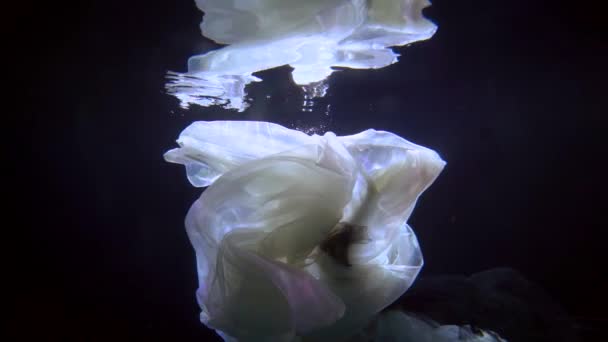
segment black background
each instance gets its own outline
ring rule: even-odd
[[[216,46],[201,36],[198,26],[202,16],[192,1],[112,1],[27,3],[18,9],[6,9],[5,31],[11,44],[5,55],[15,60],[5,65],[15,109],[8,109],[9,169],[17,174],[5,179],[11,202],[4,208],[16,218],[6,221],[9,272],[9,332],[15,336],[67,341],[149,340],[212,341],[214,334],[200,324],[194,293],[197,286],[194,255],[182,225],[186,211],[202,190],[189,186],[182,167],[163,162],[162,153],[175,146],[177,135],[192,121],[223,119],[267,120],[293,127],[312,127],[321,122],[338,134],[351,134],[369,128],[388,130],[439,152],[449,164],[433,186],[424,194],[411,220],[422,246],[426,264],[421,276],[466,275],[496,267],[512,267],[537,284],[576,321],[595,328],[607,324],[605,288],[606,256],[601,232],[606,226],[605,145],[606,43],[601,12],[574,2],[460,1],[438,0],[424,13],[440,26],[432,40],[397,49],[402,55],[399,63],[383,69],[338,72],[331,77],[328,97],[317,101],[312,113],[301,112],[302,94],[290,83],[288,67],[259,73],[267,81],[251,86],[252,108],[242,113],[213,108],[180,109],[177,100],[163,93],[166,71],[185,71],[187,57]]]

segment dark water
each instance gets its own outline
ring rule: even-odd
[[[249,88],[255,104],[243,114],[210,107],[181,110],[177,100],[163,93],[166,71],[184,71],[187,57],[215,46],[202,38],[197,27],[201,18],[192,1],[107,1],[103,2],[26,4],[9,22],[20,68],[15,94],[27,96],[15,113],[6,113],[16,136],[8,146],[18,153],[10,160],[18,173],[17,182],[6,180],[15,192],[8,208],[18,219],[3,230],[20,233],[14,245],[9,239],[11,283],[8,328],[15,341],[35,337],[45,340],[80,341],[141,340],[213,341],[215,335],[199,323],[194,292],[197,286],[194,254],[183,228],[184,214],[201,191],[188,185],[183,168],[163,161],[162,156],[185,126],[196,120],[265,120],[305,128],[323,124],[338,134],[350,134],[369,128],[388,130],[439,152],[449,165],[423,196],[410,222],[418,235],[426,264],[417,282],[399,304],[447,323],[474,323],[495,329],[514,341],[606,341],[600,329],[607,325],[605,240],[599,235],[606,226],[605,132],[606,44],[600,30],[600,11],[553,2],[473,1],[436,1],[425,13],[440,26],[433,39],[396,50],[403,54],[399,63],[377,71],[344,71],[331,76],[328,96],[316,102],[312,112],[302,112],[302,93],[289,82],[289,69],[281,68],[259,74],[266,80]]]

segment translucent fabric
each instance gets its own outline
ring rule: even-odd
[[[507,341],[494,332],[471,327],[468,325],[461,326],[455,325],[441,325],[429,319],[421,319],[409,314],[396,310],[392,310],[380,314],[368,328],[366,332],[359,333],[351,342],[377,341],[388,342],[505,342]]]
[[[335,71],[333,67],[364,69],[382,68],[397,61],[397,54],[391,50],[390,46],[401,46],[432,37],[437,27],[422,16],[422,10],[431,3],[426,0],[206,0],[196,0],[197,5],[205,14],[201,27],[203,35],[219,43],[230,45],[201,55],[192,56],[188,61],[188,72],[184,74],[170,73],[171,82],[167,83],[167,90],[181,100],[182,106],[187,107],[191,104],[207,105],[220,105],[241,111],[248,107],[245,98],[245,85],[261,79],[251,75],[256,72],[285,65],[293,67],[293,81],[299,85],[311,85],[322,81]]]
[[[202,311],[200,320],[229,340],[284,341],[338,341],[350,338],[365,326],[373,316],[403,294],[414,280],[423,264],[421,252],[414,233],[406,223],[419,195],[434,181],[446,163],[432,150],[411,143],[391,133],[368,130],[357,135],[338,137],[330,132],[322,136],[312,136],[271,123],[218,121],[194,123],[183,132],[178,140],[180,147],[165,153],[166,160],[185,165],[189,181],[196,186],[209,186],[191,208],[186,219],[186,229],[196,252],[200,286],[197,295]]]

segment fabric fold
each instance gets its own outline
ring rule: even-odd
[[[193,186],[209,186],[192,206],[186,218],[186,229],[196,253],[199,282],[197,297],[202,310],[201,321],[229,340],[292,341],[341,341],[352,337],[372,320],[375,315],[402,295],[413,282],[424,262],[414,231],[406,224],[420,194],[435,180],[445,164],[434,151],[411,143],[391,133],[371,130],[350,136],[340,137],[330,132],[311,136],[268,122],[195,122],[179,136],[179,148],[169,151],[165,156],[168,161],[184,164]]]

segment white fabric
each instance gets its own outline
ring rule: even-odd
[[[210,186],[191,207],[186,220],[187,231],[196,251],[200,287],[197,293],[202,310],[201,322],[219,331],[226,339],[274,341],[339,341],[350,337],[367,324],[373,316],[404,293],[414,280],[422,266],[422,256],[414,233],[406,223],[419,195],[434,181],[446,163],[432,150],[413,144],[391,133],[369,130],[353,136],[337,137],[332,133],[310,136],[269,122],[198,122],[185,129],[178,140],[180,147],[166,153],[166,160],[186,165],[188,177],[195,186]],[[320,246],[341,228],[340,222],[358,227],[353,240],[346,245],[348,265]]]
[[[187,74],[170,73],[171,82],[167,84],[168,91],[180,99],[184,108],[194,103],[205,106],[217,104],[241,111],[247,107],[245,96],[245,86],[249,83],[261,80],[251,75],[256,72],[289,64],[294,69],[292,73],[294,82],[299,85],[310,85],[324,80],[335,71],[332,67],[343,67],[360,69],[381,68],[396,62],[398,55],[391,50],[390,46],[401,46],[432,37],[437,27],[422,16],[422,10],[431,3],[427,0],[205,0],[196,0],[197,5],[205,14],[201,27],[203,35],[219,43],[231,45],[200,55],[192,56],[188,62]]]

